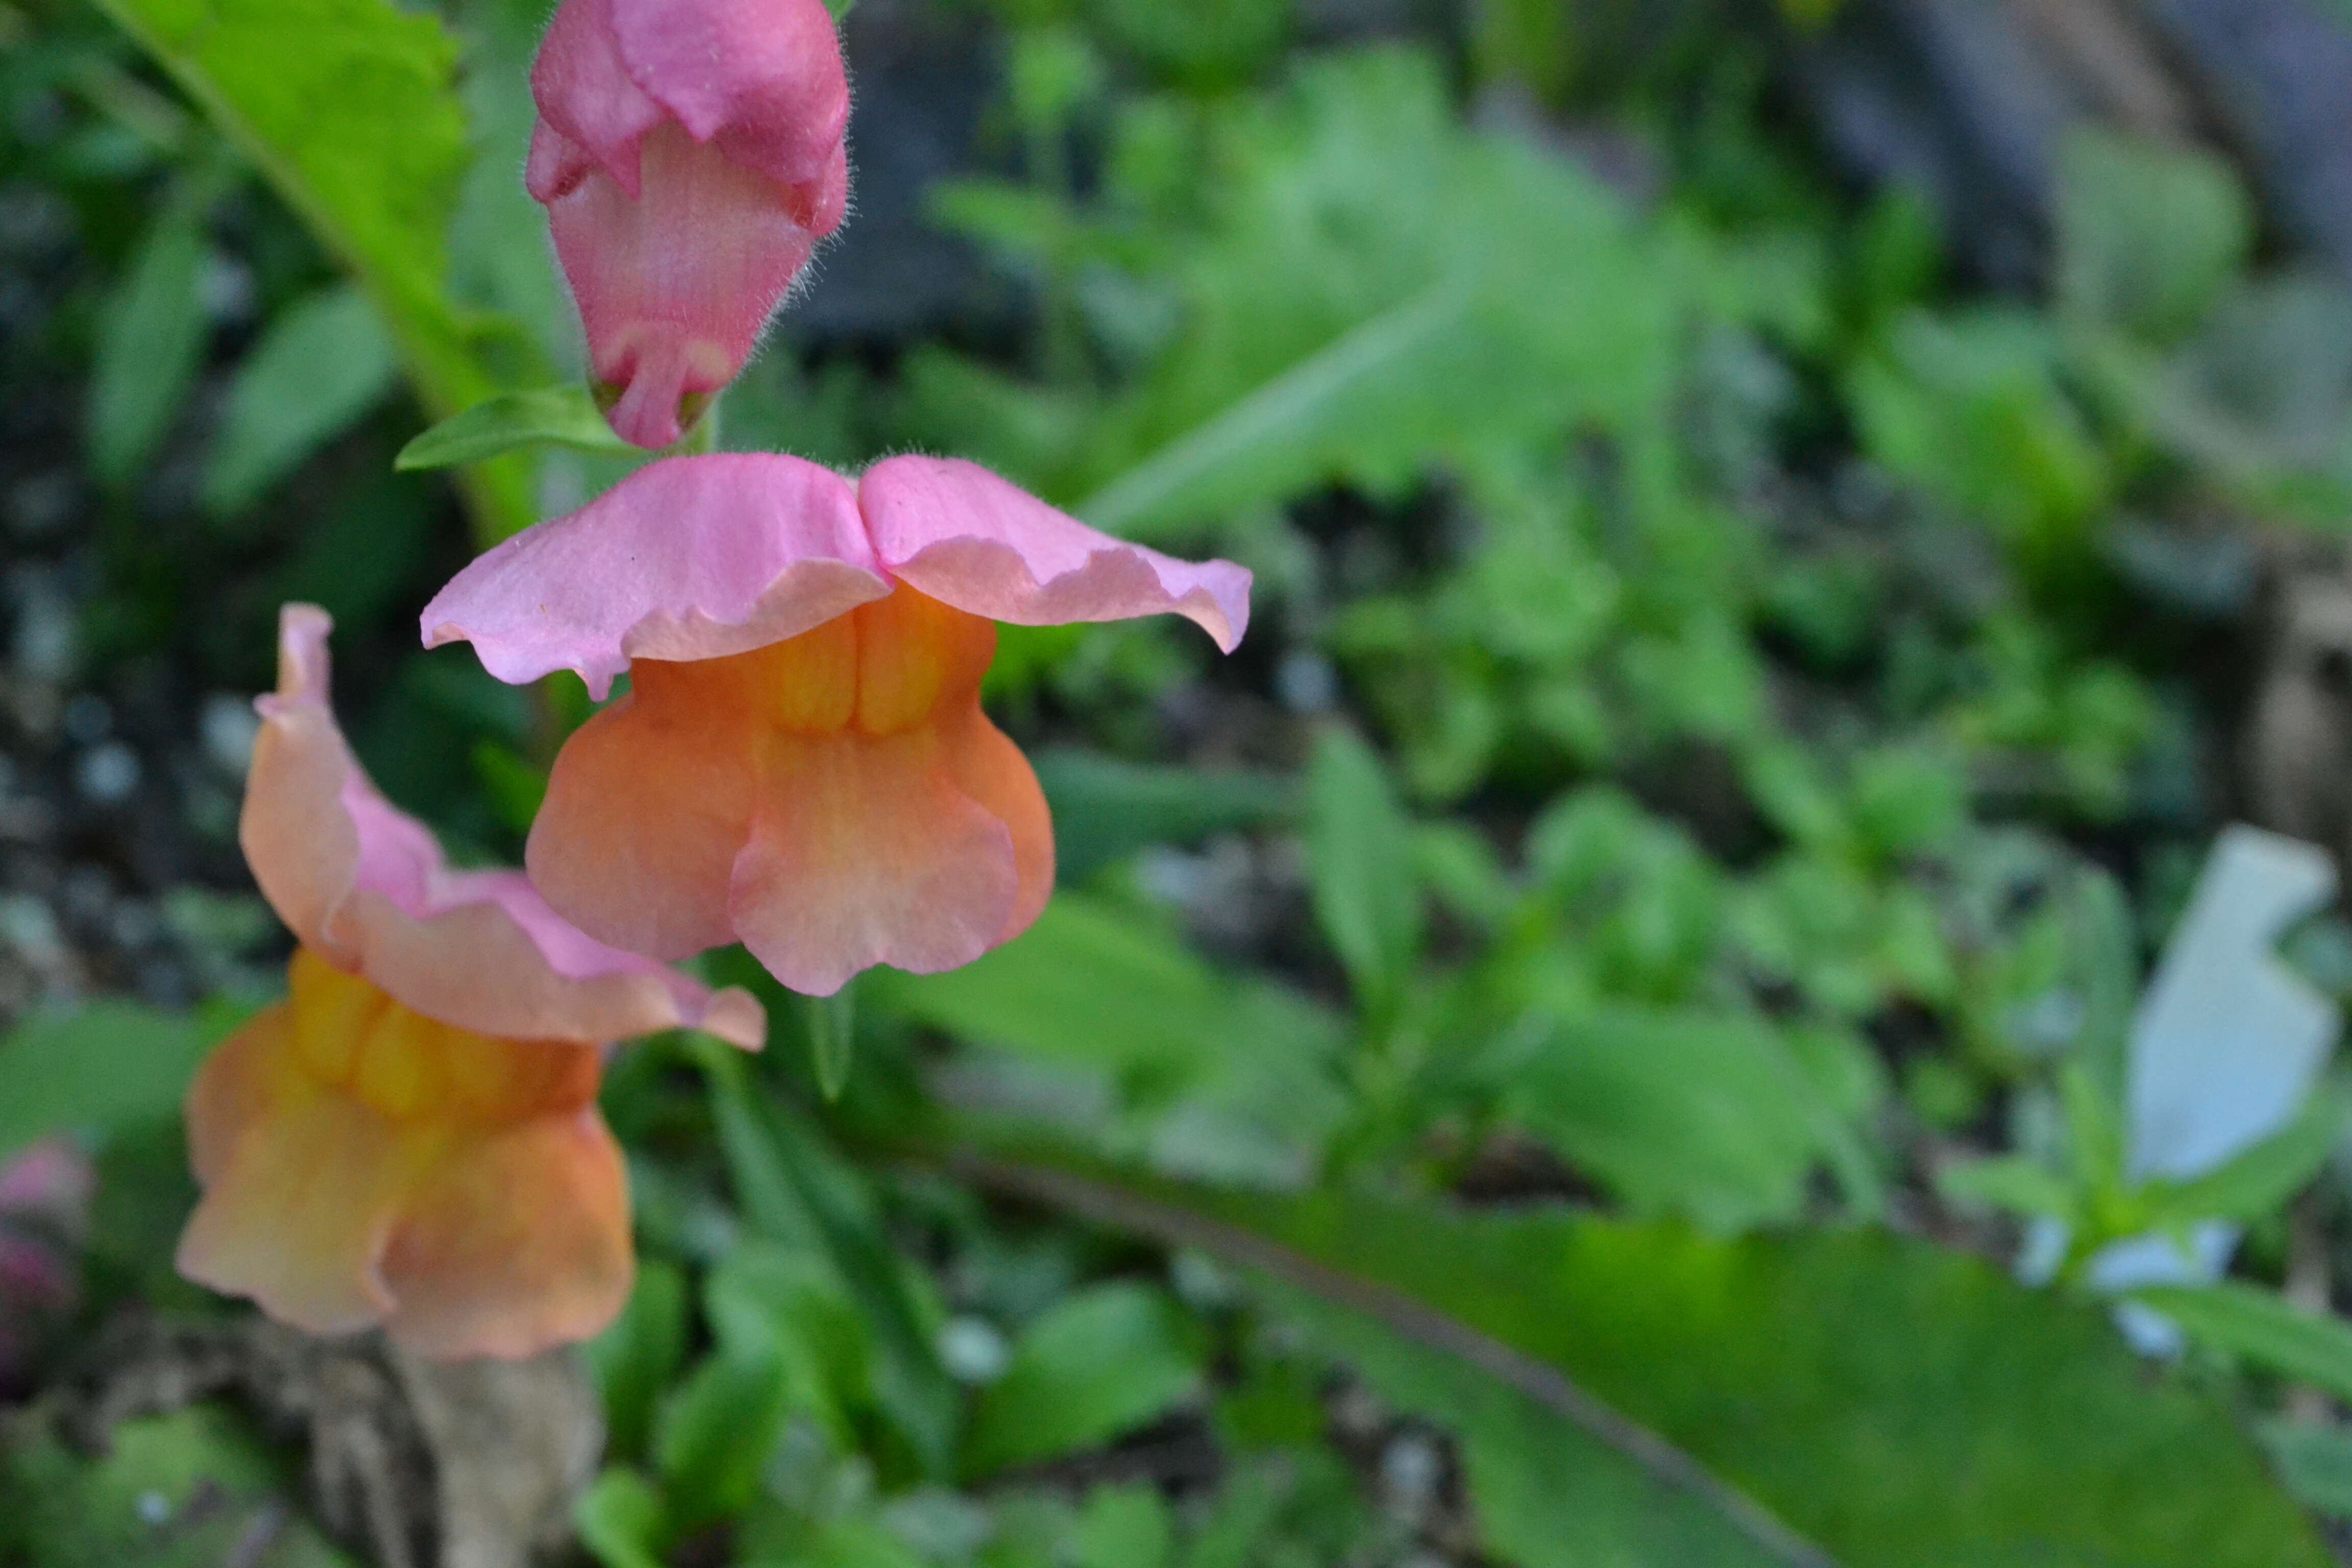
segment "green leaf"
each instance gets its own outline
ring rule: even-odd
[[[230,391],[226,416],[205,478],[202,499],[208,511],[221,517],[241,512],[319,448],[372,410],[391,390],[396,373],[393,349],[373,304],[358,289],[344,284],[321,290],[290,305],[278,316],[239,370]]]
[[[468,408],[415,437],[398,453],[394,468],[403,471],[438,469],[474,462],[514,451],[549,445],[590,452],[626,455],[637,451],[614,434],[585,386],[568,385],[502,394]]]
[[[616,1468],[604,1469],[574,1506],[573,1520],[582,1543],[604,1568],[664,1568],[660,1549],[668,1531],[662,1497],[649,1481],[633,1470]]]
[[[730,1344],[704,1359],[664,1406],[656,1427],[653,1451],[672,1524],[683,1531],[742,1510],[752,1500],[791,1411],[791,1392],[782,1356],[772,1347]]]
[[[2117,1189],[2125,1179],[2125,1132],[2120,1104],[2112,1099],[2089,1063],[2071,1058],[2061,1067],[2057,1078],[2075,1185],[2087,1192]]]
[[[1711,1229],[1728,1230],[1795,1216],[1802,1205],[1807,1177],[1827,1151],[1832,1113],[1776,1027],[1765,1020],[1736,1015],[1613,1008],[1553,1024],[1536,1049],[1512,1066],[1505,1090],[1504,1111],[1642,1212],[1681,1212]]]
[[[2101,325],[2122,329],[2158,346],[2175,342],[2196,327],[2251,258],[2255,235],[2256,212],[2229,163],[2213,152],[2135,142],[2104,131],[2082,130],[2070,136],[2060,155],[2057,214],[2057,295],[2061,310]]]
[[[1216,833],[1257,827],[1284,820],[1295,810],[1297,793],[1287,781],[1265,773],[1137,764],[1076,749],[1055,748],[1035,754],[1033,763],[1053,813],[1058,874],[1065,886],[1082,882],[1095,871],[1152,844],[1192,844]]]
[[[470,158],[465,118],[454,88],[457,47],[437,19],[377,0],[101,0],[101,8],[135,38],[248,159],[365,291],[397,344],[401,362],[429,416],[448,417],[502,389],[478,349],[479,323],[462,313],[448,298],[446,243],[460,180]],[[525,470],[504,465],[468,477],[480,532],[502,536],[536,520]]]
[[[1560,1210],[1469,1213],[1345,1192],[1292,1199],[1192,1189],[1034,1152],[1014,1160],[966,1156],[958,1168],[990,1186],[1257,1269],[1504,1377],[1665,1479],[1676,1472],[1643,1444],[1662,1441],[1850,1568],[2319,1568],[2329,1560],[2297,1508],[2274,1487],[2224,1405],[2180,1382],[2152,1376],[2094,1306],[2025,1289],[1983,1260],[1884,1233],[1830,1231],[1717,1241],[1674,1226],[1616,1223]],[[1822,1563],[1789,1536],[1746,1531],[1790,1563]]]
[[[252,1008],[227,1002],[194,1014],[169,1013],[128,1002],[104,1000],[66,1015],[29,1018],[0,1040],[0,1162],[39,1138],[68,1131],[106,1131],[176,1117],[194,1073],[211,1047],[250,1016]]]
[[[183,405],[201,362],[210,326],[199,293],[208,251],[205,228],[205,211],[221,192],[218,177],[199,176],[183,182],[156,213],[101,317],[89,390],[88,423],[92,467],[102,480],[120,487],[137,477]]]
[[[883,1522],[862,1517],[832,1518],[802,1526],[788,1553],[776,1553],[770,1543],[749,1534],[738,1541],[738,1563],[767,1568],[932,1568],[937,1560],[919,1553]]]
[[[2042,321],[2012,311],[1985,310],[1945,319],[1914,310],[1889,330],[1882,354],[1861,361],[1851,373],[1848,395],[1868,455],[1949,504],[1990,522],[2027,571],[2058,578],[2080,569],[2094,522],[2116,482],[2108,457],[2059,384],[2055,365],[2058,345]]]
[[[1423,908],[1412,826],[1377,754],[1351,730],[1334,724],[1319,734],[1309,773],[1308,858],[1315,910],[1325,936],[1342,963],[1360,997],[1374,1005],[1391,1001],[1408,982],[1423,941]]]
[[[1083,895],[1061,894],[1026,935],[960,971],[919,978],[877,970],[860,984],[867,1005],[1060,1069],[1110,1077],[1132,1104],[1158,1119],[1146,1136],[1162,1169],[1259,1184],[1296,1179],[1297,1154],[1315,1146],[1346,1114],[1336,1074],[1345,1024],[1322,1006],[1284,987],[1223,975],[1140,920]]]
[[[838,1159],[815,1129],[771,1096],[757,1092],[745,1062],[734,1049],[703,1037],[695,1041],[697,1058],[709,1083],[721,1148],[745,1217],[753,1232],[792,1248],[822,1252],[852,1292],[874,1335],[874,1397],[911,1450],[911,1460],[925,1474],[940,1474],[947,1468],[955,1392],[936,1354],[941,1314],[885,1236],[878,1205],[865,1175]]]
[[[2266,1216],[2310,1184],[2326,1165],[2345,1131],[2347,1107],[2341,1093],[2323,1086],[2289,1126],[2243,1151],[2216,1170],[2185,1182],[2152,1182],[2135,1195],[2147,1206],[2151,1227],[2174,1227],[2213,1218],[2249,1222]]]
[[[969,1477],[983,1477],[1094,1446],[1150,1423],[1200,1391],[1201,1360],[1180,1310],[1162,1291],[1124,1281],[1097,1287],[1064,1299],[1023,1333],[1005,1375],[982,1392],[963,1444],[961,1469]]]
[[[2202,1287],[2153,1287],[2129,1292],[2131,1299],[2165,1315],[2192,1340],[2213,1350],[2256,1363],[2293,1380],[2312,1384],[2342,1400],[2352,1400],[2352,1327],[2337,1317],[2308,1313],[2271,1290],[2227,1279]]]
[[[874,1348],[862,1314],[837,1272],[821,1254],[750,1241],[739,1246],[712,1274],[706,1289],[706,1309],[722,1347],[754,1356],[776,1358],[784,1369],[790,1408],[810,1415],[843,1453],[855,1449],[858,1438],[854,1419],[872,1405]]]
[[[846,985],[831,997],[803,997],[803,1016],[809,1037],[814,1077],[821,1093],[827,1101],[837,1101],[846,1085],[855,1061],[856,1040],[853,986]]]
[[[1263,1540],[1276,1529],[1284,1499],[1272,1468],[1262,1466],[1232,1477],[1211,1502],[1185,1550],[1177,1558],[1181,1568],[1249,1568]]]
[[[2075,1221],[2080,1207],[2077,1192],[2039,1162],[2023,1155],[2008,1155],[1944,1166],[1936,1174],[1936,1187],[1948,1201],[1998,1209],[2016,1215]]]
[[[287,1458],[257,1439],[245,1424],[215,1405],[194,1405],[163,1415],[120,1422],[110,1429],[103,1454],[85,1455],[53,1436],[47,1420],[27,1416],[0,1446],[0,1559],[17,1568],[209,1568],[250,1558],[274,1568],[359,1568],[354,1560],[328,1543],[291,1506],[296,1488]],[[251,1542],[267,1542],[267,1557],[255,1558]]]
[[[918,979],[877,971],[876,989],[894,1011],[971,1038],[1082,1066],[1153,1071],[1192,1062],[1234,1019],[1234,988],[1213,970],[1138,921],[1083,894],[1055,897],[1028,933],[967,968]]]
[[[1397,405],[1426,379],[1423,374],[1466,333],[1477,290],[1467,279],[1447,278],[1368,320],[1254,389],[1205,423],[1185,433],[1081,504],[1080,512],[1106,531],[1129,531],[1156,516],[1212,510],[1223,495],[1284,492],[1302,487],[1316,476],[1297,459],[1324,447],[1331,462],[1346,444],[1387,445],[1366,433],[1410,419],[1430,417],[1430,411]]]
[[[1306,1321],[1319,1342],[1345,1360],[1387,1404],[1443,1425],[1458,1444],[1482,1550],[1522,1568],[1583,1568],[1595,1563],[1626,1564],[1626,1568],[1775,1568],[1784,1558],[1754,1542],[1712,1504],[1664,1482],[1534,1396],[1484,1370],[1397,1333],[1371,1316],[1284,1289],[1285,1311]]]
[[[1078,1568],[1162,1568],[1172,1550],[1174,1525],[1170,1507],[1159,1488],[1145,1483],[1099,1487],[1088,1496],[1074,1526],[1072,1544]]]
[[[2307,1425],[2283,1419],[2264,1423],[2258,1430],[2287,1489],[2309,1508],[2339,1521],[2352,1520],[2352,1436],[2340,1427]]]
[[[1108,195],[1100,247],[1116,258],[1133,206],[1175,206],[1185,217],[1152,281],[1171,280],[1182,295],[1170,319],[1182,322],[1139,384],[1083,427],[1064,487],[1097,525],[1144,536],[1246,513],[1337,478],[1392,490],[1444,454],[1588,418],[1608,426],[1667,395],[1674,369],[1675,289],[1658,287],[1663,259],[1632,237],[1621,203],[1583,171],[1518,139],[1463,130],[1435,57],[1395,48],[1317,60],[1270,101],[1234,95],[1166,186],[1214,196],[1169,204],[1141,178]]]
[[[688,1281],[677,1266],[656,1259],[641,1260],[631,1296],[619,1319],[586,1346],[586,1356],[601,1392],[605,1415],[608,1454],[633,1459],[646,1452],[657,1405],[685,1362],[689,1330]]]

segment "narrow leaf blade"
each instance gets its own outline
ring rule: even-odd
[[[612,455],[635,451],[615,436],[584,387],[563,386],[503,394],[482,402],[416,436],[397,455],[394,467],[401,471],[434,470],[475,462],[511,452],[547,445]]]
[[[2209,1286],[2150,1288],[2132,1293],[2132,1299],[2167,1316],[2195,1342],[2323,1389],[2339,1399],[2352,1400],[2352,1326],[2335,1317],[2307,1313],[2273,1292],[2234,1281],[2222,1281]]]
[[[1423,911],[1411,824],[1378,757],[1362,739],[1343,727],[1331,726],[1319,737],[1309,773],[1310,815],[1308,840],[1314,903],[1318,921],[1360,995],[1369,999],[1391,996],[1405,983],[1422,942]]]
[[[205,477],[202,497],[208,511],[225,517],[243,510],[322,446],[370,412],[391,390],[397,372],[393,345],[373,306],[357,288],[341,284],[323,289],[281,311],[238,372],[230,394],[227,416]]]
[[[980,1180],[1260,1269],[1537,1391],[1627,1454],[1678,1454],[1794,1530],[1748,1531],[1792,1562],[1816,1562],[1798,1538],[1809,1537],[1846,1568],[2003,1568],[2128,1562],[2152,1568],[2319,1568],[2328,1560],[2300,1510],[2276,1488],[2225,1408],[2188,1385],[2151,1380],[2096,1309],[2023,1288],[1981,1260],[1895,1237],[1854,1231],[1713,1240],[1677,1226],[1613,1223],[1559,1210],[1473,1215],[1343,1192],[1291,1200],[1185,1187],[1031,1151],[1023,1164],[968,1158],[959,1167]]]

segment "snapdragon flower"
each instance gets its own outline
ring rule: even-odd
[[[467,566],[424,611],[427,647],[468,639],[491,674],[515,683],[569,668],[602,700],[625,670],[633,688],[572,736],[559,756],[526,855],[532,880],[562,916],[611,945],[670,960],[739,940],[788,988],[824,996],[875,963],[930,973],[967,963],[1028,928],[1051,893],[1054,854],[1048,809],[1027,761],[980,709],[998,621],[1036,626],[1173,613],[1196,622],[1229,652],[1245,630],[1251,574],[1228,562],[1192,564],[1102,534],[973,464],[911,456],[883,461],[855,480],[792,457],[724,454],[652,464],[580,511],[524,531]]]
[[[320,1334],[376,1327],[428,1357],[520,1356],[595,1333],[620,1310],[634,1273],[626,1189],[619,1151],[594,1107],[604,1046],[636,1034],[694,1026],[750,1049],[762,1043],[765,1016],[747,993],[708,989],[649,960],[595,942],[557,918],[518,871],[451,869],[429,830],[382,798],[349,751],[330,708],[326,615],[297,605],[281,616],[279,689],[265,698],[239,835],[260,889],[299,938],[287,1001],[260,1013],[208,1058],[187,1098],[191,1157],[204,1196],[178,1247],[182,1273],[219,1291],[250,1297],[276,1318]]]

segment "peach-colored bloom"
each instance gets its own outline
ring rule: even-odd
[[[754,1049],[765,1032],[760,1005],[739,989],[715,994],[649,960],[596,943],[556,917],[519,872],[451,870],[428,830],[385,803],[351,755],[329,707],[326,616],[298,605],[281,617],[279,690],[265,699],[240,834],[257,882],[299,938],[289,1001],[262,1013],[208,1059],[187,1101],[192,1154],[205,1196],[180,1243],[181,1271],[315,1332],[382,1326],[424,1354],[520,1355],[596,1331],[624,1300],[632,1269],[626,1200],[618,1152],[593,1108],[603,1046],[634,1034],[691,1026]]]
[[[428,1018],[305,947],[291,961],[289,999],[250,1022],[208,1058],[188,1098],[191,1157],[205,1196],[180,1242],[181,1270],[215,1289],[252,1297],[275,1317],[320,1334],[382,1326],[410,1349],[432,1357],[520,1356],[595,1334],[625,1302],[634,1270],[622,1155],[594,1107],[602,1060],[596,1045],[560,1040],[518,1041],[484,1036]]]
[[[702,398],[738,374],[763,326],[822,240],[840,225],[846,207],[848,87],[833,20],[822,0],[563,0],[530,78],[540,112],[526,176],[530,194],[548,207],[556,249],[580,307],[595,374],[616,397],[609,418],[624,438],[652,448],[673,443]]]
[[[1054,849],[1045,803],[1024,757],[982,713],[978,690],[994,650],[994,621],[1037,626],[1174,613],[1195,621],[1230,651],[1245,627],[1250,574],[1226,562],[1192,565],[1101,534],[971,463],[906,457],[878,464],[856,482],[793,458],[753,455],[669,459],[643,470],[587,508],[516,536],[463,571],[424,612],[427,646],[470,639],[490,673],[513,682],[571,668],[602,698],[625,669],[633,689],[575,735],[560,756],[526,856],[534,882],[562,915],[613,945],[671,959],[740,939],[787,987],[824,995],[877,963],[927,973],[963,965],[1028,928],[1051,891]]]

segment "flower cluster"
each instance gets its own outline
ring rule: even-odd
[[[686,1026],[756,1050],[766,1017],[748,993],[708,990],[667,963],[739,941],[789,990],[824,996],[877,963],[924,973],[964,965],[1028,928],[1052,892],[1055,848],[1046,804],[1025,758],[981,710],[998,622],[1033,626],[1178,614],[1230,651],[1245,630],[1250,575],[1230,563],[1188,563],[1106,536],[971,463],[899,456],[853,478],[786,456],[662,458],[577,512],[530,528],[467,566],[422,613],[425,646],[467,640],[491,675],[517,684],[572,669],[607,704],[558,754],[521,870],[454,870],[428,830],[378,794],[343,742],[330,705],[327,616],[305,605],[283,612],[278,690],[264,698],[240,835],[257,882],[297,938],[287,1000],[255,1017],[206,1061],[186,1105],[201,1196],[178,1257],[187,1276],[321,1334],[376,1327],[427,1356],[520,1355],[594,1333],[620,1309],[633,1272],[625,1168],[594,1103],[605,1053],[632,1036]],[[531,78],[540,117],[527,174],[577,300],[593,375],[615,431],[641,447],[670,447],[742,367],[765,324],[847,206],[847,76],[823,0],[563,0]]]

